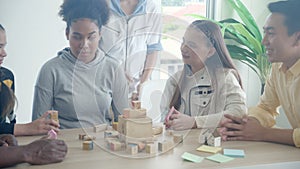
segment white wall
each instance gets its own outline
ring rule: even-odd
[[[18,99],[18,106],[16,110],[17,118],[18,123],[22,123],[31,121],[31,117],[34,83],[35,85],[36,78],[42,64],[51,58],[55,56],[57,51],[68,45],[67,41],[64,35],[65,25],[64,23],[58,15],[59,7],[63,0],[0,0],[0,22],[6,29],[8,43],[6,48],[8,55],[5,59],[3,66],[9,68],[14,72],[16,81],[16,95]]]

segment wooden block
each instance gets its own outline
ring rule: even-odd
[[[156,144],[147,144],[146,147],[146,153],[152,154],[157,153],[157,149],[155,145]]]
[[[165,152],[171,149],[173,145],[174,144],[170,141],[167,141],[165,140],[161,142],[158,142],[158,150],[162,152]]]
[[[148,117],[144,118],[133,119],[131,118],[124,118],[121,116],[119,116],[118,129],[119,133],[128,137],[137,138],[152,138],[152,119]]]
[[[52,110],[50,114],[50,118],[53,120],[57,122],[59,122],[58,119],[58,111]]]
[[[152,127],[152,134],[155,135],[161,134],[163,131],[163,126],[154,126],[156,127]]]
[[[85,135],[84,137],[83,135],[83,140],[88,141],[96,140],[96,137],[95,136]]]
[[[173,134],[173,139],[174,143],[179,143],[183,142],[183,135],[181,134]]]
[[[212,137],[214,136],[210,137],[207,139],[207,143],[209,146],[220,147],[221,145],[221,137]]]
[[[84,136],[86,136],[86,134],[79,134],[79,140],[84,140]]]
[[[136,144],[127,144],[126,148],[126,152],[127,152],[132,155],[139,153],[138,152],[138,145]]]
[[[122,147],[122,146],[121,142],[117,141],[112,141],[110,144],[110,149],[113,151],[120,151]]]
[[[169,136],[173,136],[174,131],[169,129],[167,130],[166,131],[166,135]]]
[[[146,114],[147,110],[145,109],[134,109],[127,108],[123,109],[123,117],[126,118],[145,118],[146,116]]]
[[[112,122],[112,128],[117,131],[118,129],[118,122]]]
[[[107,124],[98,124],[100,125],[95,125],[93,128],[94,132],[100,132],[106,130],[108,126]]]
[[[111,130],[108,130],[104,131],[104,138],[110,137],[111,138],[118,138],[119,136],[119,132],[117,131]]]
[[[141,109],[141,102],[136,100],[134,100],[133,102],[132,100],[132,105],[133,109]]]
[[[82,146],[83,150],[93,150],[93,141],[84,141],[82,145],[84,146]]]

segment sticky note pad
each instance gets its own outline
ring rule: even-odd
[[[218,154],[213,155],[208,157],[206,157],[206,159],[220,163],[228,162],[234,159],[234,158],[222,155],[218,153]]]
[[[212,153],[216,153],[220,151],[221,150],[223,149],[220,147],[215,147],[204,145],[201,146],[195,150],[199,151]]]
[[[245,155],[244,150],[234,149],[224,149],[223,152],[224,155],[232,157],[244,157]]]
[[[186,152],[181,156],[184,160],[192,161],[190,162],[200,163],[204,158],[200,156],[196,155]]]

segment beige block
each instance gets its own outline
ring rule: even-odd
[[[123,109],[123,117],[126,118],[145,118],[146,116],[146,114],[147,110],[145,109],[134,109],[127,108]]]
[[[58,111],[53,110],[52,112],[51,110],[50,118],[53,120],[58,122]]]
[[[174,143],[179,143],[183,142],[183,135],[181,134],[173,134],[173,139]]]
[[[98,124],[100,125],[96,125],[93,127],[93,131],[95,132],[99,132],[104,131],[107,129],[108,125],[106,124]]]
[[[112,122],[112,128],[117,131],[118,129],[118,122]]]
[[[118,129],[119,133],[125,135],[126,137],[139,138],[152,138],[152,119],[148,117],[144,118],[133,119],[131,118],[124,118],[121,116],[119,116],[119,120]]]
[[[82,144],[83,151],[84,150],[92,150],[93,148],[93,141],[84,141]]]
[[[79,134],[79,140],[84,140],[84,136],[86,136],[86,134]]]
[[[133,109],[141,109],[141,102],[139,101],[132,101],[132,105]]]
[[[107,130],[105,131],[104,132],[104,138],[110,137],[111,138],[118,138],[119,136],[119,132],[114,130]]]
[[[173,149],[173,143],[174,142],[165,140],[161,142],[158,142],[158,150],[162,152],[165,152],[171,149],[172,147]]]
[[[83,140],[88,141],[96,140],[96,137],[95,136],[85,135],[84,137],[83,135]]]
[[[113,151],[120,151],[122,147],[122,143],[118,141],[112,141],[110,144],[110,149]]]
[[[155,145],[156,144],[147,144],[146,147],[146,153],[152,154],[157,153],[157,149]]]
[[[163,126],[154,126],[156,127],[152,127],[152,131],[153,135],[157,135],[162,133],[163,131]]]
[[[126,152],[132,155],[139,153],[138,152],[138,145],[136,144],[127,144],[126,148]]]

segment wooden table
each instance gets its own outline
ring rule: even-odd
[[[114,154],[94,144],[94,149],[90,151],[82,150],[82,141],[78,139],[78,135],[85,132],[92,133],[92,129],[82,130],[84,129],[70,129],[66,130],[62,130],[57,138],[65,140],[68,146],[68,153],[65,160],[63,162],[54,164],[46,165],[34,166],[24,163],[13,167],[16,168],[41,168],[45,169],[49,168],[54,169],[91,169],[95,168],[112,169],[121,169],[125,168],[132,169],[174,169],[181,168],[179,169],[192,168],[228,168],[246,166],[277,163],[279,164],[286,162],[300,164],[300,149],[290,146],[264,142],[233,141],[229,142],[222,142],[222,148],[244,149],[245,153],[245,158],[237,158],[232,161],[225,163],[217,163],[205,159],[200,163],[194,163],[182,160],[181,155],[185,152],[191,153],[205,157],[212,155],[213,154],[200,152],[195,150],[201,145],[198,142],[198,137],[201,130],[191,130],[186,136],[183,142],[177,145],[174,149],[162,154],[156,156],[145,158],[138,158],[122,157]],[[40,136],[32,136],[28,137],[18,137],[19,144],[26,144],[32,141],[32,140],[40,138]]]

